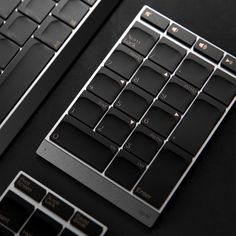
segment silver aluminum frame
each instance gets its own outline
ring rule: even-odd
[[[97,69],[63,114],[43,141],[37,151],[37,154],[74,178],[123,210],[147,226],[152,227],[156,220],[163,210],[189,171],[199,156],[202,151],[217,129],[229,111],[236,101],[236,97],[235,96],[230,105],[226,109],[224,113],[198,152],[194,157],[193,160],[176,185],[171,192],[160,209],[158,209],[133,194],[136,184],[130,192],[104,175],[106,168],[104,172],[100,173],[96,170],[61,147],[51,141],[50,140],[50,136],[64,117],[69,111],[78,98],[83,92],[110,56],[116,48],[122,41],[125,36],[136,22],[139,22],[143,24],[161,35],[160,38],[165,37],[173,41],[188,51],[187,56],[189,52],[193,53],[202,59],[213,65],[215,69],[212,73],[219,68],[226,73],[236,79],[235,75],[221,67],[220,64],[216,64],[201,55],[194,50],[193,47],[189,48],[170,36],[165,32],[160,31],[142,20],[141,15],[145,9],[149,9],[157,13],[170,20],[170,25],[174,23],[195,35],[198,39],[202,38],[187,29],[181,25],[177,23],[151,8],[145,5],[129,26],[121,37],[111,50]],[[196,97],[182,117],[176,127],[165,141],[163,145],[169,140],[169,138],[190,108],[197,97]],[[155,157],[147,168],[147,169],[140,178],[141,179],[158,155],[159,151]],[[224,56],[230,54],[221,49],[224,53]],[[165,87],[164,86],[156,98],[159,96]],[[203,87],[199,92],[201,92],[208,81],[207,80]],[[208,43],[212,45],[211,43],[204,39]],[[150,55],[150,51],[146,58]],[[174,71],[172,75],[176,74]]]

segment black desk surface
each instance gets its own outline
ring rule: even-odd
[[[236,16],[235,12],[236,6],[236,0],[207,0],[203,1],[193,0],[124,0],[101,29],[97,35],[67,73],[61,80],[13,142],[0,160],[0,194],[4,190],[20,169],[25,171],[73,203],[96,217],[109,227],[109,235],[115,236],[128,235],[145,235],[168,236],[176,235],[185,236],[206,236],[236,236],[236,230],[236,114],[235,105],[210,142],[201,157],[171,201],[161,217],[152,229],[147,228],[111,204],[71,178],[38,157],[35,152],[40,143],[51,128],[111,48],[144,4],[149,5],[205,38],[233,54],[236,55]]]

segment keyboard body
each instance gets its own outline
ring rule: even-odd
[[[7,1],[3,0],[0,4],[0,46],[3,53],[0,58],[0,101],[1,105],[0,118],[0,156],[6,148],[45,97],[60,78],[76,57],[86,45],[99,27],[119,1],[100,0],[94,1],[75,1],[72,3],[66,0],[57,1],[49,0],[44,0],[41,4],[36,0],[27,0],[23,2],[19,0]],[[73,9],[70,4],[75,5]],[[63,13],[62,9],[66,9]]]
[[[43,141],[38,149],[37,154],[65,172],[138,220],[149,227],[153,225],[181,183],[224,118],[235,103],[236,85],[236,79],[235,58],[202,38],[145,5],[140,12],[68,108]],[[111,100],[111,90],[100,87],[98,81],[106,81],[100,74],[104,75],[121,86]],[[156,73],[154,79],[146,83],[147,78],[152,78],[151,74],[144,76],[146,70],[142,68],[152,68]],[[189,92],[184,94],[191,94],[192,99],[188,100],[187,96],[179,97],[185,89]],[[140,35],[144,36],[146,44],[141,44]],[[93,113],[99,106],[101,115],[96,116],[98,112]],[[151,157],[147,154],[150,150],[154,153]],[[139,142],[140,132],[144,138]],[[154,149],[149,143],[155,143]],[[156,84],[160,79],[164,82]],[[92,101],[92,107],[89,102],[83,101]]]
[[[108,230],[106,226],[88,214],[60,196],[44,185],[25,173],[20,171],[9,186],[7,188],[0,198],[0,213],[1,217],[0,222],[0,235],[4,236],[23,235],[46,235],[55,236],[53,235],[67,236],[92,235],[103,236]]]

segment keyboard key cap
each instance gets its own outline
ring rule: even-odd
[[[175,126],[178,122],[181,116],[178,112],[170,107],[159,101],[156,101],[152,106],[148,112],[143,119],[142,122],[144,125],[166,138],[171,132]]]
[[[222,67],[226,68],[226,69],[235,74],[236,74],[236,59],[229,55],[226,55],[222,62]]]
[[[73,28],[75,28],[84,17],[89,10],[89,7],[81,1],[79,0],[72,0],[74,1],[68,0],[61,0],[58,5],[53,11],[52,14],[56,17],[60,19]]]
[[[173,107],[173,108],[178,110],[179,112],[184,113],[197,94],[198,90],[184,81],[175,77],[173,77],[169,82],[161,93],[159,97],[160,100],[165,103]]]
[[[182,43],[183,43],[189,47],[192,47],[196,40],[196,36],[194,35],[190,32],[186,30],[180,26],[174,23],[169,27],[167,34],[171,36],[176,39]]]
[[[74,209],[63,201],[57,197],[50,193],[48,193],[44,200],[43,199],[42,205],[60,217],[66,221],[68,221],[73,214],[74,213]]]
[[[132,80],[132,84],[133,83],[151,94],[151,95],[156,96],[162,88],[170,76],[169,72],[168,72],[162,68],[148,60],[147,59],[135,75]]]
[[[94,78],[87,88],[89,91],[100,97],[110,104],[111,104],[121,91],[124,86],[125,86],[126,82],[123,78],[120,77],[116,74],[104,67],[103,67]]]
[[[87,217],[83,214],[79,212],[77,212],[73,218],[72,217],[71,223],[73,226],[80,230],[87,235],[92,236],[97,236],[102,234],[103,228],[99,225]]]
[[[138,180],[143,172],[144,172],[146,168],[146,164],[130,154],[123,150],[119,152],[119,153],[115,158],[107,170],[105,174],[110,178],[125,188],[129,190],[133,189],[132,188]]]
[[[4,119],[11,109],[25,92],[36,78],[42,70],[47,64],[54,54],[53,51],[36,40],[32,39],[25,46],[17,55],[12,62],[8,66],[9,70],[5,70],[3,74],[0,77],[0,99],[1,103],[0,118],[0,123]],[[11,96],[8,95],[11,94]]]
[[[188,112],[178,126],[172,135],[170,140],[177,145],[183,148],[191,154],[196,155],[198,151],[201,147],[213,129],[216,124],[219,120],[225,110],[225,107],[213,99],[202,93],[195,101]]]
[[[97,132],[121,146],[132,130],[135,126],[135,121],[130,118],[124,114],[115,109],[111,109],[105,116],[102,120],[98,126],[96,130]]]
[[[120,110],[137,120],[139,120],[151,103],[152,101],[152,97],[134,85],[133,84],[129,84],[121,94],[116,101],[114,105],[116,108]]]
[[[83,0],[84,2],[91,6],[95,5],[93,4],[98,0]]]
[[[141,54],[145,56],[146,56],[157,41],[159,39],[160,35],[150,29],[142,24],[138,22],[133,25],[133,26],[124,38],[123,43],[127,46]]]
[[[13,11],[21,1],[22,0],[1,0],[0,3],[0,17],[2,17],[4,19],[8,18],[8,17]]]
[[[96,127],[95,126],[105,113],[108,108],[108,103],[107,105],[104,101],[90,93],[86,91],[78,98],[78,99],[72,107],[69,113],[71,115],[75,118],[81,121],[87,125],[92,128]]]
[[[62,228],[62,225],[61,225],[53,219],[46,215],[46,214],[39,210],[36,210],[32,217],[30,219],[24,227],[20,234],[22,236],[29,236],[27,235],[34,236],[40,236],[44,235],[57,236]]]
[[[236,79],[227,74],[222,71],[218,69],[213,75],[208,82],[204,89],[204,91],[216,99],[217,99],[222,102],[227,106],[229,105],[234,98],[236,94]]]
[[[14,186],[22,192],[24,193],[33,199],[39,203],[46,194],[46,190],[31,180],[25,176],[24,175],[20,175],[20,176],[14,184]]]
[[[4,20],[0,18],[0,27],[1,27],[4,21],[2,21]]]
[[[219,63],[222,58],[224,54],[223,51],[222,51],[211,44],[201,39],[199,39],[196,44],[195,43],[194,49],[201,54],[213,61],[217,63]]]
[[[0,235],[3,236],[14,236],[14,234],[6,228],[1,225],[0,226]]]
[[[62,236],[77,236],[77,234],[73,233],[73,232],[66,228],[65,228],[61,234],[59,235]]]
[[[206,81],[208,79],[214,68],[214,67],[205,61],[195,55],[190,53],[179,68],[176,74],[181,78],[193,85],[197,87],[197,88],[201,88]]]
[[[50,137],[51,140],[77,157],[77,158],[82,160],[90,165],[96,169],[102,172],[111,160],[117,151],[117,147],[113,144],[99,135],[80,123],[67,116],[58,126],[55,130]],[[96,155],[99,153],[100,158]]]
[[[157,13],[152,10],[151,10],[147,8],[147,10],[146,8],[142,14],[141,18],[145,21],[163,31],[165,31],[166,30],[170,23],[170,21],[164,17]]]
[[[7,21],[3,26],[1,29],[1,33],[8,37],[21,46],[23,46],[25,43],[30,37],[37,28],[37,24],[25,16],[17,12],[15,12]]]
[[[149,58],[154,62],[163,67],[171,72],[175,72],[174,71],[178,66],[186,54],[187,52],[185,49],[179,46],[173,42],[166,38],[162,38],[151,53]]]
[[[158,150],[159,150],[163,143],[163,139],[158,135],[152,131],[146,128],[142,125],[139,125],[136,129],[132,134],[124,146],[125,149],[129,152],[135,155],[144,161],[149,164],[154,157]]]
[[[135,194],[148,203],[159,209],[163,204],[190,164],[191,160],[191,156],[180,149],[169,143],[168,142],[160,152],[157,157],[152,164],[138,184],[134,191],[134,195]]]
[[[140,55],[136,53],[132,50],[123,45],[119,45],[110,57],[105,64],[105,66],[122,76],[128,80],[133,74],[141,63],[143,59]]]
[[[71,231],[69,229],[65,228],[61,234],[60,236],[78,236],[75,234]]]
[[[40,24],[43,20],[47,16],[54,6],[56,4],[51,0],[39,0],[41,1],[35,0],[24,0],[20,5],[18,9],[21,12],[29,17],[35,21]]]
[[[1,54],[0,55],[0,68],[3,69],[4,69],[16,54],[18,52],[19,48],[18,46],[3,36],[0,35],[0,50]]]
[[[33,212],[34,208],[33,206],[21,198],[11,191],[9,191],[4,197],[2,201],[0,203],[0,222],[7,227],[15,232],[19,232],[18,231],[23,225],[31,214]]]
[[[53,17],[49,16],[43,23],[37,32],[36,31],[35,37],[46,44],[53,49],[57,51],[62,45],[69,36],[71,34],[72,30],[66,25],[60,21]]]

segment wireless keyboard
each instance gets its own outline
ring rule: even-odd
[[[235,102],[236,88],[236,59],[232,56],[149,7],[145,6],[131,24],[72,103],[49,133],[36,152],[42,157],[131,215],[144,224],[151,227],[162,212],[174,193],[177,189],[224,118]]]
[[[89,40],[114,7],[118,2],[118,0],[109,1],[109,0],[51,0],[0,0],[0,101],[1,105],[0,114],[0,155],[46,95]]]
[[[57,235],[64,236],[82,236],[86,235],[97,236],[103,236],[107,231],[107,227],[83,211],[59,196],[54,192],[31,177],[23,172],[19,172],[18,174],[0,198],[0,235],[3,236],[19,235],[24,236],[40,236],[44,235],[57,236]]]

